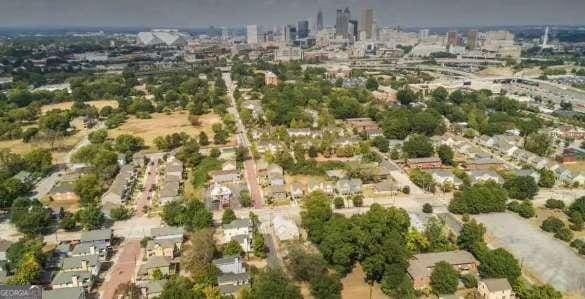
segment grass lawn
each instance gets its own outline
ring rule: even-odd
[[[185,198],[192,198],[203,199],[205,191],[205,186],[208,180],[208,176],[209,172],[217,170],[221,170],[223,162],[217,159],[213,158],[205,158],[195,169],[189,172],[188,180],[185,183],[185,188],[184,190]]]
[[[53,104],[45,105],[41,107],[41,113],[43,114],[54,109],[59,109],[64,110],[71,109],[72,106],[74,102],[72,101],[68,101],[70,102],[65,102]],[[104,107],[106,106],[110,106],[114,108],[118,108],[118,102],[114,100],[94,100],[96,101],[92,101],[84,102],[87,104],[95,107],[99,110]]]
[[[196,137],[203,130],[212,142],[213,138],[213,132],[211,128],[213,124],[222,122],[220,117],[213,113],[200,116],[199,119],[201,124],[198,126],[194,126],[188,121],[188,111],[178,111],[167,114],[165,113],[155,113],[151,114],[152,118],[148,119],[139,119],[131,115],[126,122],[119,127],[109,131],[109,136],[114,138],[123,134],[130,134],[144,139],[146,146],[153,147],[154,145],[153,140],[159,136],[165,136],[174,133],[184,132],[191,136]],[[227,145],[235,145],[235,136],[232,137]]]

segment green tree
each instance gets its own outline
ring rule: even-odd
[[[110,213],[110,217],[115,221],[120,221],[129,219],[131,216],[131,211],[125,207],[124,206],[120,206],[122,207],[119,207],[111,209]]]
[[[389,140],[382,136],[376,136],[372,141],[374,146],[381,152],[385,153],[389,151]]]
[[[552,147],[552,142],[551,137],[544,133],[534,133],[529,135],[525,139],[524,144],[524,148],[528,151],[532,152],[540,156],[544,156],[545,157],[549,155],[551,151]]]
[[[433,208],[431,204],[429,203],[425,203],[423,206],[422,211],[425,213],[429,214],[433,213]]]
[[[446,165],[453,165],[454,153],[450,146],[444,145],[442,145],[438,147],[437,152],[438,155],[441,160],[442,163]]]
[[[14,201],[10,211],[10,222],[15,225],[20,232],[31,235],[40,234],[47,230],[50,220],[50,213],[39,201],[25,198],[19,198]]]
[[[179,276],[168,281],[165,285],[158,299],[175,299],[179,298],[192,299],[199,299],[204,298],[203,294],[197,294],[194,290],[194,284],[188,278]]]
[[[463,224],[462,228],[457,240],[457,244],[461,249],[469,251],[473,251],[474,247],[479,243],[483,243],[486,230],[485,226],[474,219],[470,219],[472,220]]]
[[[433,290],[436,294],[453,294],[457,289],[459,277],[458,273],[448,262],[442,261],[435,264],[430,278],[430,285]]]
[[[96,204],[99,202],[99,198],[105,190],[102,185],[102,184],[96,174],[90,173],[79,178],[75,184],[74,189],[76,193],[80,196],[81,203],[85,205],[90,204]]]
[[[48,174],[53,169],[52,160],[52,156],[51,152],[47,149],[34,149],[23,156],[22,159],[23,160],[25,169],[32,173],[38,174],[40,176],[44,176]]]
[[[429,138],[424,135],[419,134],[415,134],[409,136],[408,140],[403,143],[402,149],[403,153],[405,153],[407,157],[411,158],[415,158],[428,157],[432,156],[434,151],[433,146]]]
[[[311,281],[311,293],[314,298],[321,299],[337,299],[341,298],[341,293],[343,286],[338,276],[334,274],[323,274],[313,278]]]
[[[209,140],[207,134],[205,132],[201,131],[199,134],[199,143],[201,146],[205,146],[209,145]]]
[[[433,192],[435,191],[435,188],[436,184],[431,174],[425,171],[424,171],[417,168],[415,169],[414,169],[409,173],[409,177],[412,182],[416,185],[428,191]]]
[[[266,245],[264,237],[261,233],[257,232],[253,234],[253,251],[255,256],[261,258],[266,258],[268,249]]]
[[[434,101],[442,102],[446,101],[449,96],[449,92],[443,87],[441,86],[432,91],[431,95]]]
[[[352,202],[354,207],[359,207],[363,206],[363,203],[364,199],[363,195],[359,194],[357,195],[352,196]]]
[[[304,197],[301,214],[302,226],[308,230],[309,238],[315,242],[319,242],[323,236],[324,224],[332,217],[333,213],[331,207],[331,200],[325,193],[319,192],[313,192]]]
[[[371,77],[367,79],[366,84],[366,88],[371,91],[374,91],[378,89],[379,85],[376,79]]]
[[[10,278],[7,283],[10,285],[26,285],[35,284],[39,280],[41,276],[41,272],[42,268],[39,262],[33,254],[29,253],[23,257],[23,261],[18,268],[14,276]]]
[[[222,224],[228,224],[237,219],[237,218],[234,211],[230,208],[225,208],[227,209],[224,209],[222,217]]]
[[[341,209],[345,207],[345,202],[343,198],[341,197],[335,197],[334,200],[334,205],[336,209]]]
[[[474,214],[496,212],[502,212],[506,210],[507,195],[505,190],[497,184],[492,182],[487,182],[485,183],[481,183],[470,186],[464,187],[462,191],[456,192],[448,207],[449,211],[458,214]]]
[[[244,253],[244,251],[239,243],[235,240],[231,240],[231,241],[227,243],[223,250],[224,256],[231,256],[233,255],[238,256],[242,256]]]
[[[494,250],[487,250],[487,252],[480,254],[480,272],[484,277],[495,278],[506,278],[513,286],[521,275],[521,269],[519,263],[514,257],[514,256],[504,249],[499,248]]]
[[[78,211],[76,217],[79,223],[82,225],[83,229],[88,230],[98,229],[102,227],[105,222],[105,217],[99,206],[93,204],[89,204],[82,208]]]
[[[191,278],[196,282],[214,281],[217,269],[214,269],[211,263],[214,257],[215,249],[215,242],[213,238],[213,229],[201,229],[196,231],[195,231],[190,235],[189,242],[186,244],[184,252],[182,256],[182,266],[191,274]]]
[[[89,133],[88,138],[89,141],[93,144],[100,144],[104,143],[107,139],[108,135],[108,133],[107,129],[100,129]]]
[[[551,209],[564,209],[565,207],[565,203],[561,200],[551,198],[547,200],[545,204],[545,207]]]
[[[539,170],[540,176],[538,184],[540,187],[547,188],[552,188],[554,185],[556,181],[556,177],[554,171],[547,169],[542,168],[544,169]]]
[[[407,106],[412,103],[417,101],[418,99],[417,95],[410,89],[408,88],[404,88],[399,90],[397,94],[397,98],[401,105]]]
[[[144,141],[142,138],[127,134],[123,134],[116,137],[113,148],[120,153],[134,153],[140,150],[144,147]]]
[[[261,299],[301,299],[303,298],[298,287],[288,280],[287,276],[281,269],[270,268],[260,271],[254,278],[254,283],[251,290],[252,298]]]
[[[529,176],[515,176],[505,181],[503,187],[508,191],[508,195],[512,198],[521,200],[532,199],[538,192],[538,186],[535,181],[533,177]]]

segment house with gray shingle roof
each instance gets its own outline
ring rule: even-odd
[[[42,299],[86,299],[87,295],[85,289],[82,287],[66,287],[50,290],[42,290]]]
[[[479,263],[472,254],[466,251],[459,250],[455,251],[418,254],[413,256],[409,261],[409,266],[407,271],[413,282],[414,287],[417,289],[421,289],[429,286],[431,274],[436,263],[444,261],[450,264],[461,274],[476,273]]]
[[[100,271],[101,267],[101,263],[99,255],[93,254],[94,255],[78,256],[73,256],[64,258],[61,265],[61,270],[66,272],[67,271],[88,271],[94,275],[98,275]]]
[[[57,273],[51,282],[51,285],[53,289],[67,288],[80,287],[87,289],[91,289],[94,283],[94,276],[88,271],[82,270],[80,271],[61,271]]]

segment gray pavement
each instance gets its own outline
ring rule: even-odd
[[[479,221],[485,225],[490,238],[490,245],[507,249],[520,261],[523,268],[540,280],[547,283],[564,292],[577,293],[585,297],[585,258],[579,255],[565,243],[556,239],[550,234],[542,231],[517,215],[509,213],[494,213],[473,216]]]

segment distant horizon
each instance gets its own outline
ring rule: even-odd
[[[73,27],[110,28],[198,28],[210,26],[240,27],[247,24],[255,24],[271,26],[295,23],[299,20],[309,20],[312,24],[319,9],[323,12],[325,24],[331,27],[335,22],[336,9],[350,7],[352,19],[360,20],[362,9],[370,8],[374,10],[374,17],[380,27],[397,25],[407,28],[479,27],[500,26],[522,26],[534,24],[546,24],[558,26],[583,26],[583,12],[585,12],[585,1],[581,0],[382,0],[167,0],[163,2],[157,0],[22,0],[15,1],[3,0],[0,4],[0,28],[69,28]]]

